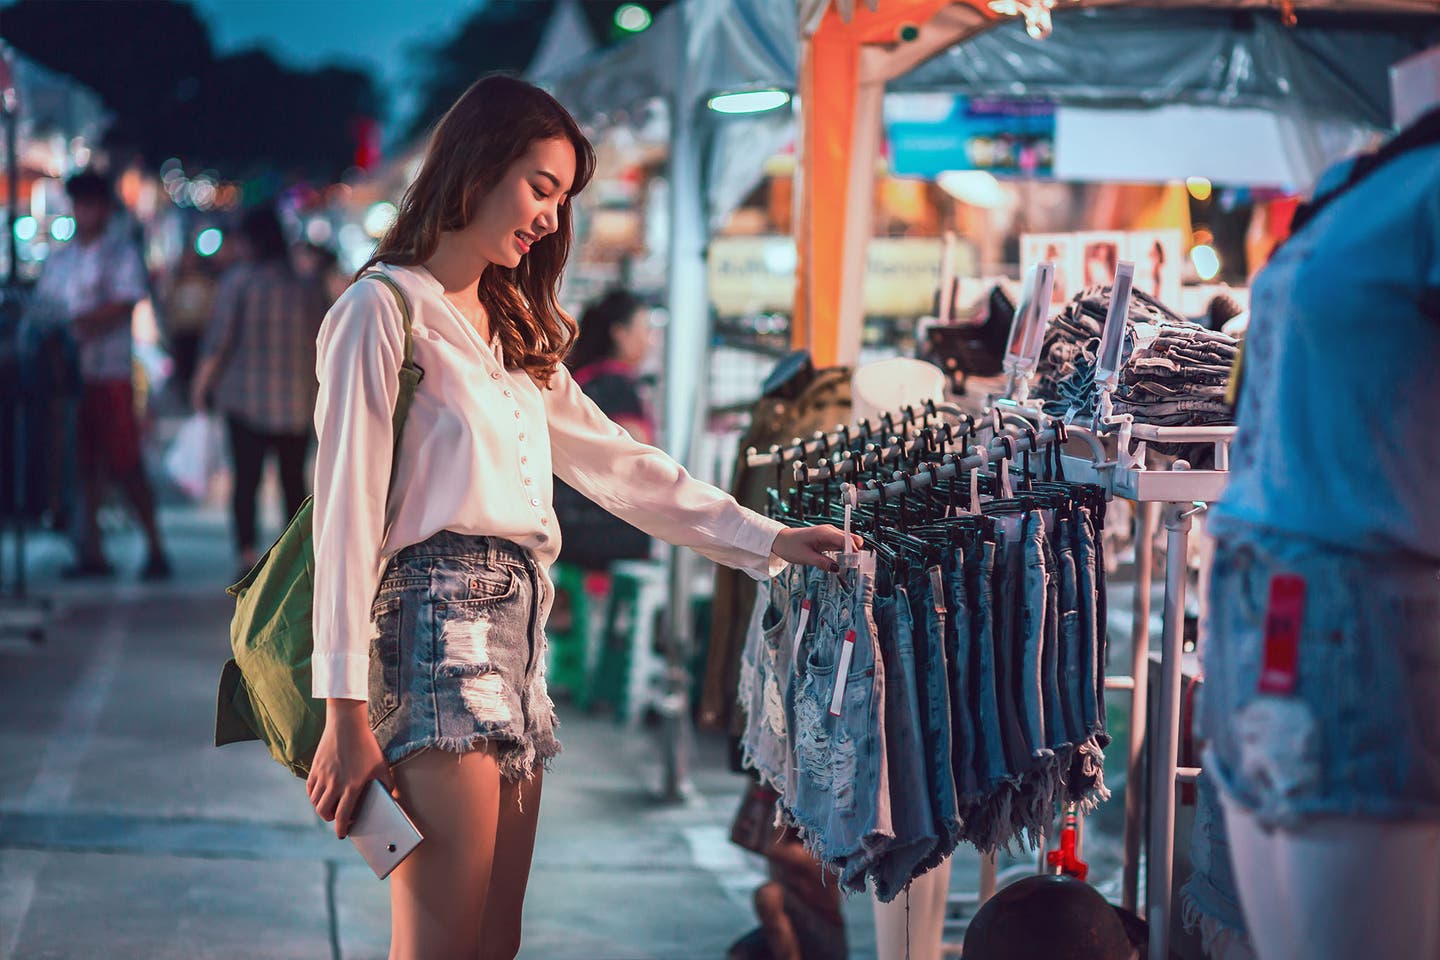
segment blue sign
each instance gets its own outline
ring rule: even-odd
[[[887,100],[885,122],[891,171],[894,175],[932,178],[946,170],[983,170],[1002,176],[1050,177],[1054,167],[1055,106],[1052,102],[1030,99],[972,98],[955,94],[948,112],[893,108]]]

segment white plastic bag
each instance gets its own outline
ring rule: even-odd
[[[195,413],[182,423],[164,458],[165,469],[169,476],[186,495],[196,500],[206,499],[212,479],[223,467],[223,444],[222,427],[217,417],[203,413]]]

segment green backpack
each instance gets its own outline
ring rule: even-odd
[[[325,702],[311,697],[313,640],[312,625],[314,554],[312,521],[313,501],[307,498],[274,544],[246,576],[226,591],[237,600],[230,631],[233,656],[223,667],[218,694],[215,745],[258,739],[264,741],[273,757],[301,778],[306,777],[325,724]],[[394,453],[389,482],[393,489],[404,423],[424,370],[414,363],[410,311],[403,293],[389,276],[372,271],[359,279],[376,279],[391,288],[401,311],[404,333],[404,351],[393,423]]]

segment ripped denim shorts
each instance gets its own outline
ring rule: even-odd
[[[554,710],[545,682],[546,642],[540,611],[550,583],[530,553],[508,540],[443,531],[398,552],[388,564],[373,603],[369,677],[369,720],[386,759],[391,764],[428,747],[462,754],[489,742],[494,745],[502,775],[509,780],[529,779],[537,762],[544,764],[559,753]]]
[[[1434,565],[1413,559],[1343,550],[1301,538],[1265,531],[1225,532],[1218,545],[1211,576],[1209,636],[1204,649],[1205,680],[1196,721],[1208,743],[1206,766],[1226,792],[1269,826],[1294,825],[1300,818],[1317,815],[1440,820],[1440,582]],[[1270,580],[1279,572],[1301,575],[1307,583],[1305,611],[1299,637],[1296,701],[1281,715],[1257,702]]]
[[[794,771],[790,785],[795,800],[789,811],[808,850],[840,868],[842,888],[857,892],[865,890],[865,875],[894,837],[886,772],[886,739],[883,710],[886,686],[873,614],[874,576],[849,567],[838,574],[811,569],[806,573],[815,611],[797,652],[787,694],[793,735]],[[848,636],[853,641],[845,675],[839,675]]]

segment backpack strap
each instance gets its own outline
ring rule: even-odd
[[[392,459],[387,499],[393,491],[398,464],[404,427],[415,391],[424,375],[423,368],[414,362],[413,353],[412,316],[407,300],[396,282],[385,273],[374,271],[363,275],[359,280],[376,279],[391,289],[401,314],[404,340],[402,365],[398,373],[399,389],[392,421],[393,443]]]

